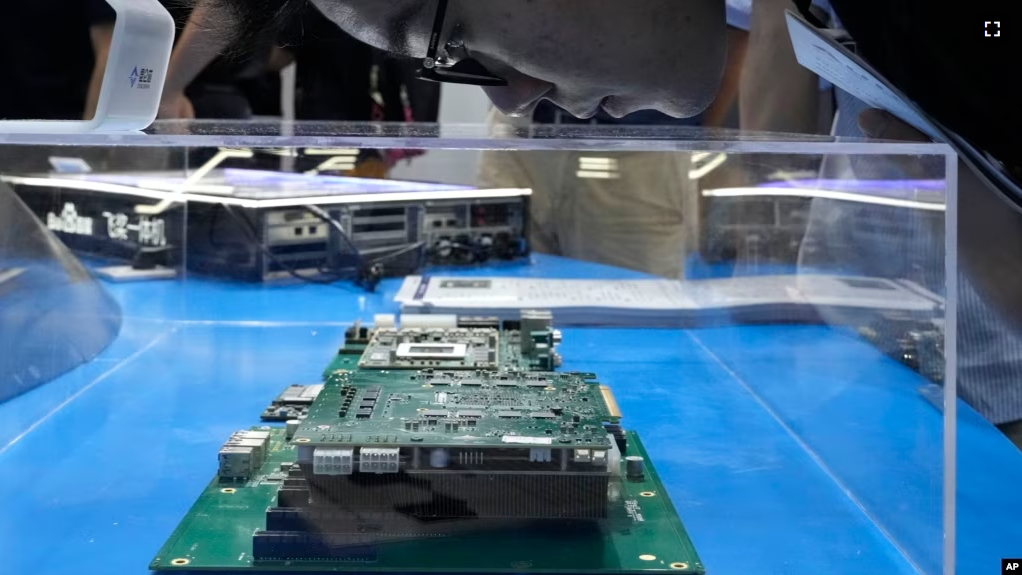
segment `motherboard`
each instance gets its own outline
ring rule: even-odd
[[[325,370],[322,384],[289,387],[267,407],[262,420],[271,422],[295,413],[282,427],[264,426],[235,432],[219,450],[217,474],[149,567],[155,570],[235,571],[325,571],[634,573],[656,571],[703,573],[704,569],[636,433],[621,426],[622,414],[611,390],[591,373],[558,371],[560,335],[548,311],[525,311],[514,321],[434,315],[378,318],[372,327],[357,324],[347,331],[345,343]]]
[[[938,385],[942,385],[945,377],[945,331],[942,321],[929,320],[886,314],[880,316],[857,330],[860,336],[883,353]]]

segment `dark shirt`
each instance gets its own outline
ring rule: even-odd
[[[374,61],[374,50],[368,45],[360,42],[349,35],[315,9],[310,7],[302,12],[301,26],[282,39],[282,44],[287,46],[294,56],[297,64],[297,91],[296,113],[299,120],[347,121],[370,121],[372,112],[371,85],[371,72]]]
[[[302,12],[300,24],[277,40],[293,54],[297,63],[297,89],[296,116],[302,120],[406,122],[408,112],[416,122],[433,122],[438,118],[440,90],[439,85],[415,80],[414,73],[419,61],[393,57],[353,38],[311,6]],[[405,97],[409,108],[405,110]]]
[[[5,2],[0,17],[0,119],[81,120],[83,115],[90,82],[95,63],[90,34],[91,26],[112,23],[116,14],[104,0],[18,0]]]
[[[270,42],[263,42],[262,44],[246,53],[217,58],[198,75],[192,82],[192,86],[224,86],[235,87],[239,80],[256,78],[266,71],[270,50],[272,46]],[[184,28],[193,9],[186,3],[179,0],[158,0],[168,10],[175,22],[177,30],[175,44]]]
[[[855,42],[860,55],[934,119],[981,151],[987,152],[1005,164],[1017,179],[1022,175],[1022,146],[1018,140],[1022,130],[1022,84],[1014,77],[1022,43],[1022,36],[1011,28],[1008,15],[1014,13],[1008,0],[975,3],[959,2],[936,4],[928,0],[831,0],[831,4],[841,22]],[[997,29],[983,25],[987,21],[997,21],[1004,17],[1000,37],[984,34]]]
[[[216,58],[189,84],[185,91],[193,106],[196,118],[203,119],[241,120],[250,119],[253,113],[250,97],[259,90],[259,82],[268,72],[268,65],[272,43],[267,40],[260,42],[254,42],[241,53],[232,52],[229,56]],[[193,10],[189,3],[178,0],[159,0],[172,16],[176,26],[175,46],[179,40]]]

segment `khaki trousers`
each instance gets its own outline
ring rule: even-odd
[[[685,255],[695,244],[698,216],[697,182],[689,178],[690,154],[686,152],[612,152],[547,150],[543,151],[488,151],[483,154],[479,178],[480,187],[532,188],[530,241],[534,251],[630,269],[670,278],[682,278]],[[492,112],[491,125],[520,125],[522,121]],[[594,170],[608,177],[587,177],[578,173],[594,163],[608,168]]]

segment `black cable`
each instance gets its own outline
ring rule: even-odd
[[[456,242],[448,240],[448,244],[442,250],[434,248],[433,253],[438,253],[444,250],[449,250],[450,254],[446,257],[441,256],[442,259],[449,260],[456,254],[465,253],[469,254],[474,262],[481,263],[489,259],[487,256],[488,249],[481,246]]]
[[[406,246],[379,258],[370,261],[373,264],[384,263],[416,250],[421,250],[423,256],[427,250],[422,249],[426,246],[425,242],[416,242]],[[420,256],[420,267],[422,259]]]
[[[335,228],[342,240],[346,243],[348,247],[355,256],[358,262],[360,267],[364,267],[366,263],[362,257],[361,253],[339,221],[334,218],[327,212],[318,206],[310,205],[305,205],[305,209],[324,222]]]
[[[306,205],[305,208],[311,213],[334,228],[355,256],[358,262],[359,275],[355,282],[373,291],[386,272],[384,263],[416,250],[422,250],[425,246],[424,242],[413,243],[396,249],[397,250],[379,258],[367,260],[352,240],[342,224],[324,210],[314,205]],[[417,269],[422,267],[425,262],[425,249],[417,261]]]
[[[327,278],[305,276],[297,272],[292,265],[284,262],[273,253],[258,236],[258,232],[255,226],[247,216],[238,213],[230,206],[226,204],[221,204],[226,212],[237,222],[241,225],[250,243],[259,248],[267,258],[280,267],[290,275],[296,279],[310,283],[320,285],[330,285],[342,279],[349,279],[350,275]],[[357,271],[357,268],[351,268],[351,271]]]
[[[424,242],[419,242],[400,247],[384,256],[367,260],[351,239],[341,223],[319,207],[310,205],[304,207],[311,213],[334,228],[351,251],[357,262],[355,266],[329,271],[320,266],[319,271],[321,276],[313,277],[302,275],[291,265],[284,262],[271,251],[259,237],[257,228],[245,214],[240,214],[226,204],[221,205],[229,215],[242,225],[243,230],[249,241],[263,252],[265,256],[291,276],[299,280],[319,285],[330,285],[342,280],[354,279],[356,284],[373,292],[385,273],[385,268],[383,264],[415,250],[421,250],[418,266],[423,266],[426,253]]]

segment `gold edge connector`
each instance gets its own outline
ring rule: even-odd
[[[600,385],[600,392],[610,415],[616,418],[621,418],[622,414],[617,402],[612,393],[611,389],[605,385]]]

